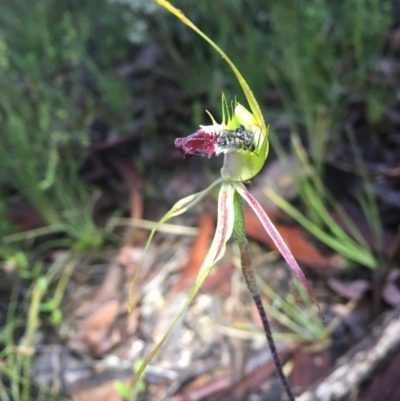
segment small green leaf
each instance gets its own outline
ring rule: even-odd
[[[120,396],[127,400],[131,399],[130,398],[131,393],[131,389],[129,385],[123,381],[117,380],[113,383],[115,389]]]
[[[51,323],[56,326],[58,326],[62,323],[63,319],[63,314],[61,310],[60,309],[56,309],[51,312]]]

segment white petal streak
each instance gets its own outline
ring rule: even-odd
[[[207,255],[201,267],[195,284],[190,293],[186,302],[160,342],[154,348],[149,355],[144,361],[138,371],[133,382],[134,385],[144,370],[163,345],[173,329],[181,318],[210,272],[214,264],[225,254],[226,243],[232,234],[233,228],[234,213],[233,204],[233,197],[236,189],[229,183],[224,182],[221,186],[218,203],[218,221],[215,235]]]
[[[232,234],[233,228],[234,217],[233,200],[235,189],[231,183],[224,182],[221,186],[218,202],[218,220],[215,235],[205,260],[200,270],[196,283],[196,287],[200,287],[209,273],[212,267],[225,253],[226,243]]]

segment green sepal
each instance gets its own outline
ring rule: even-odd
[[[237,128],[237,121],[247,129],[251,129],[253,132],[259,130],[256,134],[257,137],[255,145],[257,149],[253,152],[243,149],[237,152],[233,152],[225,155],[225,162],[221,172],[224,179],[234,181],[245,181],[254,177],[262,168],[266,159],[268,150],[268,130],[266,125],[260,108],[250,88],[244,78],[234,64],[220,47],[205,34],[184,15],[181,11],[165,0],[154,0],[160,5],[168,10],[198,34],[205,40],[218,52],[231,68],[242,88],[252,113],[248,112],[244,113],[245,108],[240,105],[236,106],[234,115],[236,120],[228,118],[226,112],[229,108],[224,109],[224,99],[223,102],[223,123],[229,124],[228,130],[232,127]],[[247,113],[251,116],[249,118],[244,115]]]

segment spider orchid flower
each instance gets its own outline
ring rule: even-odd
[[[190,155],[208,156],[224,154],[224,163],[221,169],[221,177],[213,183],[204,191],[181,200],[169,211],[175,215],[183,213],[195,205],[216,186],[221,184],[218,202],[218,222],[215,236],[196,283],[203,282],[214,264],[223,256],[225,249],[225,244],[232,234],[233,224],[239,217],[235,215],[234,196],[238,195],[246,201],[256,214],[263,226],[294,273],[305,287],[313,301],[317,303],[312,291],[301,269],[284,241],[264,210],[242,183],[254,177],[263,167],[267,155],[268,143],[268,130],[263,131],[260,124],[253,114],[237,103],[232,116],[230,115],[225,96],[222,97],[223,119],[221,124],[216,123],[212,116],[213,125],[201,126],[199,130],[185,138],[179,138],[175,139],[175,145],[185,156]],[[206,263],[210,254],[213,262],[211,266]],[[202,276],[204,270],[206,275]]]
[[[194,285],[184,306],[162,339],[155,347],[139,369],[133,383],[135,384],[151,360],[157,353],[176,324],[181,318],[216,263],[221,259],[225,252],[227,242],[234,231],[236,237],[240,236],[245,239],[243,213],[238,211],[237,200],[244,199],[256,214],[260,221],[291,269],[306,289],[314,303],[318,305],[308,282],[298,264],[277,230],[261,206],[246,188],[243,182],[251,179],[260,172],[265,162],[268,151],[268,130],[257,102],[246,81],[226,54],[207,36],[201,31],[179,10],[165,0],[154,0],[168,10],[201,36],[222,56],[234,72],[243,90],[251,110],[247,110],[244,106],[236,102],[230,107],[223,94],[222,99],[222,122],[218,124],[210,114],[212,125],[203,126],[189,137],[175,139],[175,146],[186,156],[198,155],[210,157],[214,155],[224,154],[224,161],[221,170],[221,177],[214,182],[206,189],[198,193],[190,195],[178,201],[160,220],[151,233],[144,250],[144,256],[155,233],[160,226],[170,219],[184,213],[199,203],[215,187],[220,186],[218,200],[218,216],[215,234],[206,257],[201,267]],[[130,298],[141,266],[139,262],[131,287]]]

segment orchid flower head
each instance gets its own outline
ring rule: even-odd
[[[177,138],[174,145],[183,153],[184,157],[195,155],[206,156],[209,158],[213,155],[218,156],[224,153],[224,162],[221,171],[221,176],[228,181],[246,181],[254,177],[260,171],[264,164],[268,153],[268,130],[263,131],[255,116],[242,105],[235,101],[233,106],[228,106],[225,96],[222,94],[222,122],[218,124],[209,112],[212,121],[212,125],[200,125],[200,129],[186,138]]]

